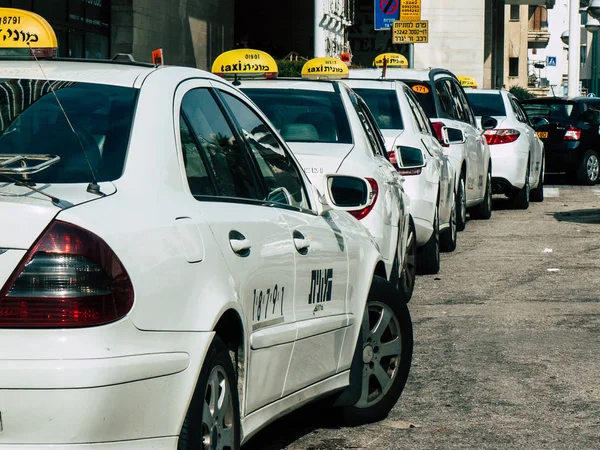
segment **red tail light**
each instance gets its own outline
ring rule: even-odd
[[[484,132],[488,145],[497,145],[502,144],[511,143],[517,140],[520,136],[520,132],[516,130],[512,129],[489,129]]]
[[[564,136],[564,140],[572,141],[576,141],[580,140],[581,134],[581,129],[576,128],[572,126],[569,126],[566,131]]]
[[[371,178],[365,178],[369,183],[371,187],[371,201],[369,205],[364,208],[360,210],[354,211],[349,211],[356,219],[360,220],[366,217],[371,211],[374,207],[378,196],[378,186],[376,180]]]
[[[449,147],[449,145],[444,143],[443,135],[442,130],[444,126],[444,124],[440,122],[432,122],[432,125],[435,132],[438,140],[444,148],[445,147]]]
[[[122,318],[132,309],[134,297],[133,286],[127,273],[116,255],[102,239],[88,231],[68,223],[55,221],[47,229],[25,256],[0,292],[0,327],[11,328],[69,328],[102,325]]]

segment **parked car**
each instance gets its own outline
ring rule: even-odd
[[[333,78],[347,75],[347,68],[342,61],[333,58],[320,58],[307,62],[303,71],[309,78],[312,73],[309,69],[329,69],[328,79],[259,79],[243,80],[240,87],[266,114],[290,146],[312,183],[323,192],[327,189],[327,174],[347,174],[366,178],[371,185],[373,195],[371,203],[361,211],[354,211],[353,215],[364,224],[376,240],[385,264],[384,274],[407,298],[411,298],[414,287],[416,268],[416,250],[415,225],[410,217],[408,196],[404,192],[401,178],[389,160],[384,141],[373,117],[364,101],[338,79],[331,79],[336,69],[342,71]]]
[[[0,125],[0,211],[3,217],[0,236],[0,339],[11,344],[0,346],[0,387],[1,419],[0,448],[88,448],[93,446],[144,449],[240,448],[240,443],[283,414],[324,395],[335,395],[336,415],[351,423],[374,420],[385,416],[400,396],[409,373],[412,351],[412,326],[406,302],[398,301],[398,291],[381,276],[383,260],[369,231],[349,214],[373,205],[374,186],[362,177],[328,175],[322,197],[310,183],[300,165],[264,114],[240,91],[221,78],[198,69],[110,62],[21,59],[0,60],[0,100],[5,107]],[[40,44],[57,42],[47,23],[39,16],[11,9],[0,13],[19,18],[14,28],[37,29]]]
[[[528,209],[530,201],[538,202],[543,200],[544,164],[544,145],[538,137],[517,99],[510,92],[503,90],[467,90],[466,94],[473,110],[479,122],[483,116],[492,116],[499,122],[495,128],[486,130],[484,134],[490,147],[492,158],[492,178],[493,192],[497,194],[504,194],[512,200],[514,206],[519,209]]]
[[[440,268],[440,250],[453,251],[456,247],[457,236],[455,198],[455,172],[448,158],[444,153],[431,124],[415,97],[415,95],[407,85],[399,81],[349,79],[344,82],[363,98],[369,107],[385,139],[386,148],[392,162],[396,164],[399,173],[405,177],[404,188],[410,198],[411,215],[414,219],[419,250],[417,262],[420,273],[437,273]]]
[[[490,150],[468,102],[464,91],[456,77],[450,71],[443,69],[432,69],[424,70],[387,68],[385,76],[385,80],[400,80],[406,83],[416,94],[417,99],[430,119],[438,138],[443,144],[444,150],[452,163],[457,174],[456,182],[457,226],[459,232],[465,228],[467,207],[472,218],[489,219],[492,214],[491,161]],[[349,72],[352,78],[376,79],[381,77],[382,70],[370,69],[354,69]],[[483,122],[484,128],[492,128],[497,124],[493,118],[486,118]],[[450,127],[450,133],[444,133],[444,127]]]
[[[552,97],[523,100],[522,105],[529,119],[536,129],[538,136],[544,144],[545,150],[546,165],[545,169],[547,173],[566,173],[575,181],[584,185],[592,185],[598,182],[600,168],[599,159],[600,137],[600,98],[575,98],[571,99]]]

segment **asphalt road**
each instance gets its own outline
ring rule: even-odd
[[[533,204],[525,211],[511,210],[504,198],[495,198],[493,218],[489,221],[469,221],[466,230],[460,234],[456,252],[444,255],[439,275],[420,277],[410,307],[414,325],[415,347],[411,374],[402,397],[388,418],[378,423],[354,428],[341,428],[329,425],[315,411],[305,408],[269,426],[244,446],[244,450],[425,449],[600,449],[600,187],[584,188],[576,186],[555,185],[546,187],[546,201]]]

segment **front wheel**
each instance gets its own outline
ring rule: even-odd
[[[576,173],[576,177],[578,182],[583,185],[594,185],[598,181],[600,169],[600,165],[599,158],[597,152],[591,150],[586,151],[578,169]]]
[[[479,205],[473,208],[470,212],[471,216],[475,219],[487,220],[491,218],[492,214],[492,197],[491,176],[491,172],[488,172],[486,181],[486,185],[483,202]]]
[[[536,188],[531,189],[530,194],[530,201],[535,202],[542,202],[544,199],[544,193],[543,189],[544,185],[545,167],[545,162],[542,162],[542,168],[540,173],[539,178],[538,184]]]
[[[436,205],[434,212],[433,232],[430,238],[425,245],[418,249],[417,266],[417,272],[420,274],[437,274],[440,269],[440,244],[439,221],[439,205]]]
[[[465,179],[462,173],[460,178],[457,191],[455,199],[456,203],[456,215],[457,231],[462,231],[465,229],[467,220],[466,217],[467,212],[466,201],[466,190]]]
[[[456,195],[455,194],[452,203],[450,218],[449,223],[449,227],[444,231],[440,237],[440,244],[441,250],[447,252],[451,252],[455,250],[457,242],[457,221],[456,204],[455,199]]]
[[[207,353],[191,403],[183,424],[178,443],[177,450],[240,450],[240,423],[239,404],[237,392],[237,384],[232,361],[227,348],[219,337],[215,336]]]
[[[405,386],[411,366],[413,347],[413,333],[411,317],[406,303],[397,301],[394,287],[381,277],[374,277],[365,308],[356,351],[361,362],[361,376],[356,378],[360,384],[360,398],[354,405],[340,408],[341,416],[346,425],[355,425],[384,419],[397,402]]]
[[[415,227],[411,218],[410,221],[403,267],[398,278],[397,276],[396,286],[402,295],[401,297],[405,299],[408,302],[411,298],[413,294],[416,278],[416,269],[417,251],[416,234]],[[396,264],[398,264],[398,256],[396,256]],[[399,240],[398,247],[401,244]]]

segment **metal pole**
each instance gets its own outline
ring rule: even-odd
[[[314,3],[314,57],[326,57],[326,40],[325,31],[321,24],[324,15],[323,0],[315,0]]]
[[[569,40],[568,59],[568,97],[571,98],[579,95],[580,54],[580,47],[581,29],[580,25],[579,0],[570,0],[569,17]]]
[[[410,68],[414,68],[414,44],[408,44],[408,67]]]

